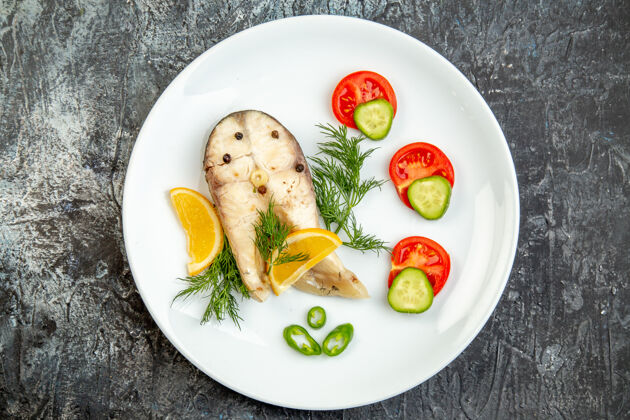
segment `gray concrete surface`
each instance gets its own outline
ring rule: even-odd
[[[393,2],[379,1],[218,1],[0,0],[0,417],[5,418],[407,418],[448,419],[481,418],[630,418],[630,202],[630,6],[627,1],[439,1]],[[125,170],[136,136],[151,107],[168,83],[194,58],[229,35],[262,22],[298,14],[343,14],[385,23],[423,41],[456,65],[476,86],[492,108],[507,137],[517,169],[522,209],[519,247],[512,275],[496,311],[470,347],[437,376],[408,392],[380,403],[341,412],[308,412],[283,409],[246,398],[214,382],[187,362],[158,330],[141,301],[128,268],[121,234],[121,200]]]

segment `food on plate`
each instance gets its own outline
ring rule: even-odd
[[[244,298],[250,298],[248,289],[244,286],[228,241],[224,239],[222,249],[208,268],[200,274],[180,279],[186,283],[187,287],[176,295],[173,300],[184,299],[194,295],[200,295],[209,299],[208,303],[201,320],[201,325],[207,322],[213,317],[220,322],[228,316],[240,328],[239,322],[241,318],[238,313],[239,306],[235,294],[239,294]]]
[[[451,184],[443,177],[435,175],[433,176],[417,179],[412,182],[408,189],[408,198],[413,208],[422,216],[427,219],[432,220],[441,218],[447,210],[450,201],[451,191]]]
[[[287,326],[283,331],[283,336],[285,340],[290,347],[303,354],[308,356],[321,354],[322,350],[328,356],[336,356],[342,353],[346,349],[353,337],[354,333],[353,325],[349,323],[345,323],[337,326],[327,334],[321,346],[317,342],[302,326],[294,324]],[[314,306],[308,312],[307,317],[307,321],[310,327],[317,329],[321,328],[326,322],[326,312],[321,306]]]
[[[275,211],[275,203],[271,197],[266,211],[257,210],[258,218],[254,225],[254,229],[255,235],[254,242],[264,263],[264,272],[269,275],[274,265],[279,265],[297,261],[301,262],[309,259],[309,254],[301,252],[291,253],[288,249],[287,239],[291,231],[291,226],[281,221]]]
[[[432,305],[433,299],[443,287],[448,278],[450,271],[450,258],[447,252],[436,242],[428,238],[417,236],[402,239],[392,250],[392,266],[388,281],[389,288],[388,301],[391,307],[398,312],[413,313],[420,313],[425,311]],[[449,184],[444,178],[444,183]]]
[[[388,293],[388,302],[393,309],[399,312],[408,313],[420,313],[426,311],[432,304],[434,294],[433,289],[426,275],[422,270],[412,267],[406,267],[395,277]]]
[[[358,129],[369,138],[373,140],[379,140],[385,138],[389,132],[392,124],[394,114],[392,105],[386,99],[381,98],[362,103],[356,106],[353,117]]]
[[[396,188],[399,196],[403,203],[409,207],[413,208],[409,200],[408,193],[409,186],[417,179],[423,178],[436,175],[443,177],[448,181],[452,188],[454,184],[454,172],[452,164],[446,155],[437,147],[431,144],[422,142],[417,142],[406,145],[395,153],[390,162],[389,169],[390,177]]]
[[[391,105],[393,109],[393,116],[395,116],[397,108],[397,103],[396,96],[392,87],[386,78],[377,73],[370,71],[357,71],[346,76],[339,82],[334,90],[332,97],[332,107],[334,115],[340,123],[352,128],[357,128],[354,118],[355,107],[359,104],[381,98],[387,100]]]
[[[354,331],[352,324],[348,323],[339,325],[335,328],[327,335],[322,344],[323,352],[327,355],[332,357],[341,354],[348,346],[353,337]]]
[[[390,288],[394,279],[405,267],[414,267],[422,270],[426,275],[433,289],[434,296],[438,294],[447,280],[450,272],[450,258],[448,253],[436,242],[428,238],[419,236],[412,236],[404,239],[397,243],[392,252],[392,265],[388,281]]]
[[[315,306],[310,309],[307,314],[307,322],[309,326],[315,329],[318,329],[324,326],[326,322],[326,313],[324,309],[320,306]]]
[[[264,301],[270,293],[270,283],[266,271],[265,263],[256,248],[254,225],[259,216],[257,209],[264,212],[273,196],[275,206],[274,211],[281,221],[296,230],[319,227],[319,215],[309,167],[298,143],[292,134],[274,118],[263,112],[249,110],[235,112],[222,119],[213,129],[208,139],[204,160],[204,168],[206,180],[225,232],[233,251],[243,282],[256,300]],[[335,254],[331,253],[305,273],[294,285],[299,289],[321,295],[335,295],[354,298],[363,298],[368,296],[366,288],[350,270],[346,269]],[[264,171],[267,177],[265,185],[252,183],[250,178],[255,171]]]
[[[283,331],[283,336],[285,340],[290,347],[304,355],[310,356],[315,355],[319,355],[322,351],[320,346],[316,340],[301,326],[293,324],[286,327]]]
[[[283,261],[275,262],[272,264],[268,274],[270,283],[273,291],[276,295],[280,294],[293,284],[305,273],[329,255],[342,244],[341,239],[334,233],[324,229],[316,228],[309,228],[292,232],[286,239],[286,250],[282,250],[278,249],[274,250],[271,260],[276,261],[281,260],[284,254],[287,258]],[[289,258],[292,256],[305,256],[302,258]]]
[[[223,248],[223,242],[224,234],[216,210],[209,200],[196,191],[186,188],[173,188],[170,192],[171,202],[184,229],[187,239],[187,252],[191,259],[187,266],[189,275],[194,276],[207,268]]]
[[[365,138],[364,136],[354,137],[348,137],[347,127],[342,125],[338,128],[328,125],[320,125],[321,132],[330,140],[319,144],[319,151],[316,156],[310,158],[313,163],[311,168],[312,178],[317,204],[326,228],[337,233],[344,232],[348,239],[343,244],[351,248],[363,251],[373,251],[378,254],[382,251],[390,251],[385,242],[370,234],[364,233],[362,226],[358,224],[353,212],[353,208],[358,205],[368,192],[384,184],[385,180],[377,180],[373,177],[368,179],[361,179],[360,171],[365,161],[376,149],[361,150],[359,145]]]

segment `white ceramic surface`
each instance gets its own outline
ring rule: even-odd
[[[271,22],[243,31],[219,43],[196,59],[174,80],[157,101],[140,132],[129,163],[124,190],[123,213],[124,236],[129,263],[140,294],[158,326],[183,355],[206,374],[237,392],[272,404],[303,409],[335,409],[362,405],[392,397],[427,380],[460,354],[482,328],[497,303],[507,281],[516,249],[519,219],[518,191],[514,167],[503,133],[484,100],[462,74],[444,58],[419,41],[389,27],[353,18],[325,16],[305,16]],[[307,157],[316,151],[315,143],[322,140],[315,123],[336,123],[330,107],[330,96],[337,82],[348,73],[363,69],[373,70],[387,77],[398,95],[398,113],[386,140],[363,145],[381,147],[367,163],[363,174],[388,179],[388,162],[396,150],[412,141],[426,141],[437,145],[450,157],[456,173],[450,209],[440,221],[426,221],[400,202],[391,183],[368,195],[355,212],[366,229],[392,244],[410,235],[424,235],[438,241],[451,255],[452,268],[449,280],[428,312],[416,316],[393,312],[386,299],[389,258],[341,248],[337,253],[367,286],[372,298],[360,301],[319,297],[291,290],[264,303],[243,301],[241,331],[229,321],[199,325],[204,303],[197,298],[171,306],[171,299],[183,285],[175,279],[185,275],[186,262],[185,237],[168,199],[168,189],[178,186],[191,187],[209,196],[202,172],[202,157],[208,135],[215,124],[228,113],[244,109],[260,109],[276,117],[297,137]],[[290,349],[282,338],[282,328],[291,323],[305,324],[306,311],[316,304],[327,309],[328,325],[312,335],[321,342],[329,329],[348,321],[355,325],[355,338],[341,357],[305,357]]]

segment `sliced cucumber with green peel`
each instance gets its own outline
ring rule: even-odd
[[[422,216],[427,219],[432,220],[438,219],[442,217],[446,211],[449,205],[451,193],[451,186],[446,178],[439,176],[432,176],[421,178],[414,181],[409,187],[407,193],[408,198],[413,208]]]
[[[402,270],[394,279],[388,293],[388,301],[391,307],[398,312],[409,313],[420,313],[426,311],[432,304],[434,294],[433,289],[426,275],[422,270],[412,267],[407,267]]]
[[[353,118],[359,130],[369,138],[373,140],[380,140],[387,136],[390,130],[392,124],[394,113],[392,105],[386,99],[380,98],[357,105],[354,111]]]

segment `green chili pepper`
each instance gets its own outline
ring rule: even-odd
[[[310,335],[303,327],[294,324],[286,327],[283,332],[283,335],[288,345],[297,351],[308,356],[321,354],[321,347]],[[300,335],[302,339],[298,341]]]
[[[308,311],[307,318],[308,325],[313,328],[316,329],[323,327],[326,321],[326,313],[323,308],[319,306],[315,306]]]
[[[346,348],[352,339],[354,330],[352,324],[346,323],[347,324],[342,324],[333,329],[326,337],[322,345],[324,353],[329,356],[336,356],[342,353]]]

